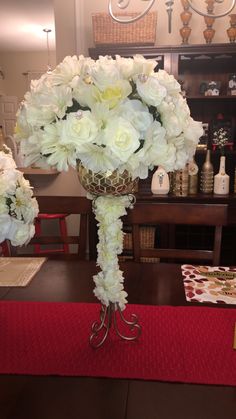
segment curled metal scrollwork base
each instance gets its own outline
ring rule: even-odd
[[[138,319],[135,314],[131,314],[131,320],[129,321],[125,318],[122,311],[117,303],[111,303],[108,307],[103,305],[101,306],[100,315],[100,321],[95,321],[92,325],[92,333],[89,340],[90,344],[93,348],[97,348],[101,347],[106,340],[112,327],[116,334],[122,339],[129,341],[133,341],[139,338],[141,331],[141,327],[138,323]],[[120,324],[124,326],[128,329],[128,335],[127,335],[120,331]],[[117,321],[119,317],[119,322]]]

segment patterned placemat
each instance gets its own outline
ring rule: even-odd
[[[0,257],[0,286],[26,286],[32,279],[34,275],[38,272],[42,265],[47,259],[46,257]]]
[[[236,268],[217,266],[203,266],[181,265],[183,278],[186,300],[194,302],[208,302],[222,304],[222,303],[231,304],[236,304]]]

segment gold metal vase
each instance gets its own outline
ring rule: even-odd
[[[129,172],[125,171],[120,174],[118,170],[112,171],[114,172],[108,171],[95,173],[92,171],[84,167],[82,163],[78,160],[77,167],[77,171],[80,183],[81,183],[85,190],[93,195],[115,195],[115,196],[131,194],[137,191],[138,183],[138,178],[133,179]]]

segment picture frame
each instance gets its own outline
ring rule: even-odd
[[[199,92],[201,95],[208,96],[219,96],[220,93],[221,83],[220,81],[216,81],[212,80],[211,81],[207,80],[206,80],[201,81],[199,88]]]
[[[231,95],[236,95],[236,73],[231,73],[230,75],[229,73],[228,86],[228,94]]]
[[[219,96],[220,92],[221,82],[219,81],[210,81],[209,83],[208,81],[207,87],[204,94],[206,95],[204,96]]]

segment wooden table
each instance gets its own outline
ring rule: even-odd
[[[7,375],[0,375],[0,419],[131,419],[235,419],[236,405],[236,388],[227,386],[217,386],[170,383],[136,380],[74,377]],[[24,288],[18,288],[0,287],[0,300],[7,300],[96,302],[93,292],[94,285],[92,280],[92,276],[96,270],[95,262],[59,261],[50,260],[46,262],[28,286]],[[170,264],[141,264],[128,262],[120,266],[125,272],[125,287],[129,295],[129,303],[148,304],[189,305],[185,300],[180,265]]]

